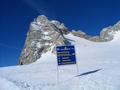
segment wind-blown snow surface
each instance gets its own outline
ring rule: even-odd
[[[77,66],[75,65],[71,65],[61,66],[57,67],[57,63],[56,56],[50,52],[45,53],[38,61],[32,64],[28,65],[18,66],[14,66],[10,67],[0,68],[0,90],[120,90],[120,41],[120,32],[116,32],[113,40],[109,42],[101,43],[90,42],[90,41],[76,37],[70,34],[65,36],[67,38],[74,40],[73,44],[75,45],[76,51],[77,62],[78,62]]]

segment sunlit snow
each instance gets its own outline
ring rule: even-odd
[[[119,90],[120,88],[120,53],[120,32],[115,32],[114,34],[114,38],[112,41],[106,42],[93,42],[74,36],[71,34],[65,35],[66,38],[73,40],[72,42],[75,46],[77,62],[77,65],[73,65],[57,66],[57,62],[56,55],[52,53],[51,52],[51,51],[48,52],[43,54],[41,58],[34,63],[29,65],[17,66],[8,67],[0,68],[0,90]]]

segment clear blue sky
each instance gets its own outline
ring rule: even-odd
[[[45,14],[47,16],[51,19],[56,19],[64,23],[65,23],[66,26],[71,29],[80,29],[87,33],[91,35],[95,35],[99,34],[100,30],[105,27],[113,24],[120,20],[120,0],[0,0],[0,67],[5,66],[13,65],[17,65],[18,63],[18,59],[20,55],[20,53],[23,47],[26,36],[27,30],[28,32],[30,22],[36,17],[41,14]]]

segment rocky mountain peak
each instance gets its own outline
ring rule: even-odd
[[[104,28],[100,33],[100,38],[102,42],[107,41],[109,41],[113,39],[114,37],[115,32],[120,30],[120,21],[115,24],[115,25]]]
[[[51,46],[59,45],[63,45],[67,43],[68,43],[68,42],[64,36],[62,35],[65,34],[69,33],[69,31],[65,26],[64,24],[59,22],[59,21],[54,20],[50,21],[46,16],[42,15],[40,16],[38,16],[32,23],[31,21],[29,32],[28,30],[27,36],[23,50],[20,57],[20,64],[28,64],[33,62],[40,58],[42,54],[50,50],[51,50]],[[54,54],[54,49],[53,52]]]
[[[30,27],[28,32],[27,35],[24,47],[21,54],[20,59],[20,64],[28,64],[34,62],[41,57],[42,54],[47,52],[51,50],[54,54],[55,52],[55,46],[58,45],[63,45],[70,44],[70,43],[64,36],[64,34],[68,34],[70,33],[74,35],[75,36],[86,39],[91,41],[98,42],[104,42],[112,40],[114,37],[114,33],[119,30],[120,30],[120,21],[114,25],[109,27],[105,28],[101,31],[99,36],[92,36],[88,35],[84,32],[80,30],[68,30],[68,28],[62,23],[56,20],[50,20],[46,17],[47,16],[41,15],[34,19],[34,21],[30,23]],[[52,47],[54,48],[51,48]]]
[[[45,25],[49,23],[49,21],[47,17],[44,15],[40,15],[42,16],[38,16],[36,20],[37,22],[37,24]]]

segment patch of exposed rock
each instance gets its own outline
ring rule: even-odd
[[[120,22],[116,23],[115,25],[111,26],[108,27],[103,29],[100,33],[100,38],[102,42],[110,41],[114,38],[114,34],[115,32],[120,30]]]

